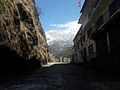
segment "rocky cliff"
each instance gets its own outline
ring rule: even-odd
[[[0,59],[1,57],[0,62],[2,61],[2,62],[7,63],[8,61],[8,60],[5,59],[5,57],[8,59],[7,57],[10,57],[9,60],[9,62],[13,62],[12,60],[16,56],[22,58],[21,62],[23,59],[27,61],[32,60],[38,60],[46,63],[49,58],[47,46],[45,34],[43,30],[42,26],[39,20],[36,6],[35,5],[35,1],[33,0],[0,0]],[[4,62],[5,60],[7,61],[5,62]],[[18,62],[20,61],[15,61]],[[14,51],[14,55],[13,53]],[[11,58],[12,56],[12,59]]]

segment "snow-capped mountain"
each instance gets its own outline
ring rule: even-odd
[[[46,32],[44,33],[46,33],[47,41],[47,42],[49,46],[50,50],[52,50],[55,55],[56,53],[56,55],[60,53],[67,48],[72,46],[73,44],[73,40],[75,36],[78,31],[79,30],[51,30]]]

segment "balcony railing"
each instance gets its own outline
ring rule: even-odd
[[[120,10],[120,0],[113,0],[113,1],[110,5],[108,10],[101,16],[100,17],[97,21],[95,25],[95,28],[96,30],[100,28],[100,26],[106,22],[119,8]]]
[[[120,10],[120,0],[112,0],[114,1],[110,4],[109,9],[110,16],[112,16],[119,8]]]
[[[95,26],[91,28],[94,28],[92,29],[92,33],[91,37],[94,41],[95,40],[97,35],[100,31],[97,29],[101,29],[99,28],[105,25],[105,23],[109,22],[110,17],[114,15],[120,8],[120,0],[113,0],[113,2],[109,5],[109,9],[99,18],[95,24]]]

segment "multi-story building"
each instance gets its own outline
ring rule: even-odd
[[[82,26],[79,30],[73,41],[74,41],[74,46],[75,52],[73,56],[73,61],[76,62],[87,62],[93,59],[93,58],[105,56],[109,54],[118,53],[120,52],[120,40],[118,39],[120,36],[120,32],[119,28],[120,22],[120,0],[85,0],[85,2],[82,8],[81,12],[82,14],[79,20],[79,23],[83,25]]]

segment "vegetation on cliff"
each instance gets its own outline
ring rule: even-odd
[[[5,60],[1,60],[5,58],[2,57],[5,56],[5,57],[9,56],[7,55],[13,52],[15,53],[11,55],[17,55],[25,60],[31,60],[35,61],[36,60],[44,62],[48,63],[47,62],[49,59],[48,51],[48,47],[46,41],[46,37],[40,21],[39,22],[39,18],[36,6],[35,5],[35,1],[33,0],[0,0],[0,51],[3,51],[7,53],[7,54],[4,53],[5,55],[2,54],[3,56],[0,56],[0,63]],[[12,60],[9,58],[7,59],[12,62],[15,60]],[[9,50],[3,50],[3,46],[4,47]],[[10,51],[9,53],[7,52]],[[7,60],[5,61],[8,62]],[[40,62],[39,63],[40,65]]]

